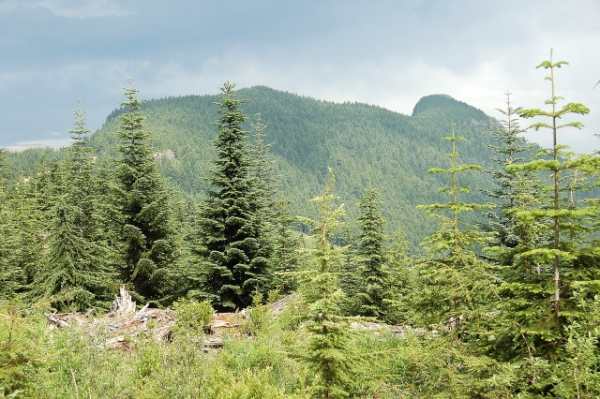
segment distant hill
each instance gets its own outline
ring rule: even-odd
[[[410,242],[416,246],[431,230],[432,222],[426,219],[424,212],[416,209],[416,205],[448,201],[446,197],[438,193],[438,188],[446,183],[448,176],[430,175],[426,171],[433,167],[449,167],[450,144],[441,138],[448,136],[454,123],[458,134],[467,139],[458,143],[461,162],[478,164],[486,168],[492,167],[493,153],[486,147],[493,142],[489,129],[495,121],[480,110],[445,95],[426,96],[417,102],[411,117],[379,107],[357,103],[332,103],[258,86],[238,90],[238,98],[248,100],[241,108],[249,118],[247,128],[252,136],[250,123],[259,111],[265,124],[265,140],[272,144],[271,151],[281,178],[281,191],[290,204],[291,214],[314,215],[315,209],[310,199],[322,193],[328,183],[328,167],[332,168],[336,177],[335,193],[347,206],[350,220],[355,220],[358,212],[356,205],[365,189],[376,188],[380,191],[390,233],[400,228],[404,230]],[[164,154],[159,161],[161,172],[170,179],[172,185],[188,196],[198,199],[203,197],[213,157],[212,139],[218,134],[213,124],[218,118],[217,108],[212,104],[220,99],[218,95],[168,97],[149,101],[142,106],[147,119],[147,129],[155,133],[152,140],[157,152]],[[97,149],[101,158],[111,154],[116,144],[115,132],[119,127],[118,109],[110,114],[102,128],[92,135],[91,142]],[[491,180],[486,173],[465,173],[461,185],[469,184],[473,190],[467,201],[488,201],[477,190],[491,186]]]

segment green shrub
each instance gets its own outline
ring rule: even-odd
[[[0,301],[0,397],[15,398],[28,397],[28,391],[34,384],[34,377],[37,368],[42,366],[43,353],[41,351],[45,327],[45,320],[36,314],[28,315],[30,309],[24,309],[22,304],[17,299],[9,301]]]
[[[188,298],[174,303],[173,307],[177,315],[177,322],[173,329],[175,333],[185,330],[192,333],[201,334],[208,333],[210,329],[210,325],[214,312],[209,300],[207,300],[200,302],[190,298]]]

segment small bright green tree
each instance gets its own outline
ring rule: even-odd
[[[521,165],[508,166],[509,171],[534,171],[541,174],[549,172],[550,177],[540,196],[540,206],[515,212],[515,216],[523,225],[536,226],[537,234],[540,238],[535,245],[519,253],[515,266],[527,265],[528,279],[510,280],[506,282],[515,296],[523,301],[527,298],[527,304],[513,309],[519,320],[521,329],[528,338],[534,354],[545,358],[564,355],[564,327],[568,321],[575,321],[586,316],[579,312],[573,301],[578,286],[587,286],[590,299],[599,293],[600,281],[600,252],[592,239],[593,225],[598,211],[596,207],[589,206],[575,195],[584,187],[577,183],[584,180],[586,174],[595,173],[598,167],[598,158],[591,156],[574,156],[566,151],[567,147],[559,143],[558,132],[566,128],[583,128],[582,123],[577,121],[560,124],[562,119],[571,115],[586,115],[590,110],[581,103],[569,103],[560,107],[561,97],[555,93],[555,70],[569,63],[564,61],[554,62],[551,58],[537,66],[549,71],[547,78],[551,85],[551,97],[545,102],[549,109],[523,109],[518,113],[525,118],[544,117],[548,122],[537,122],[530,127],[536,130],[548,129],[552,136],[552,147],[540,150],[537,159]],[[522,284],[533,278],[536,282],[530,289],[524,290]],[[531,292],[536,292],[536,299],[529,296]]]
[[[314,385],[315,397],[330,398],[341,398],[349,396],[358,367],[357,360],[352,355],[352,339],[346,317],[341,317],[339,304],[345,294],[338,288],[338,273],[341,249],[333,247],[330,241],[332,230],[341,224],[340,220],[345,211],[342,205],[332,211],[334,176],[330,169],[331,178],[329,187],[322,196],[312,200],[321,204],[321,221],[300,217],[300,222],[313,227],[315,248],[311,250],[315,264],[313,268],[301,273],[301,289],[308,304],[308,319],[306,327],[309,333],[309,339],[305,354],[299,356],[316,374]]]
[[[462,213],[485,210],[489,205],[461,202],[459,194],[470,192],[470,187],[458,185],[458,177],[461,172],[482,169],[477,165],[459,164],[456,142],[465,138],[455,135],[455,127],[453,126],[452,135],[443,139],[451,143],[452,151],[449,155],[451,162],[449,169],[433,168],[427,172],[438,174],[449,174],[449,186],[438,189],[442,193],[448,194],[451,198],[449,202],[418,206],[419,209],[425,209],[440,220],[439,229],[426,239],[425,244],[434,257],[421,263],[419,267],[419,277],[422,285],[418,305],[426,324],[453,320],[455,325],[462,318],[473,319],[482,313],[482,305],[490,294],[489,265],[479,259],[474,250],[476,246],[485,244],[490,238],[462,221]]]

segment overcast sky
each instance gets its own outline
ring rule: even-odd
[[[0,0],[0,146],[14,149],[37,145],[65,146],[74,121],[71,113],[79,98],[87,112],[87,128],[99,129],[110,111],[117,107],[129,77],[133,78],[142,99],[193,94],[216,94],[224,81],[236,82],[238,88],[262,85],[323,100],[361,102],[377,105],[409,115],[418,99],[428,94],[444,93],[500,118],[495,109],[504,106],[504,94],[508,89],[516,106],[539,108],[550,95],[546,71],[535,68],[554,51],[554,59],[570,61],[556,73],[556,91],[568,101],[584,103],[593,112],[578,119],[587,126],[581,131],[565,130],[559,139],[581,153],[600,149],[600,111],[600,86],[593,88],[600,79],[600,1],[596,0],[368,0],[305,0],[301,1],[271,0]],[[548,132],[539,132],[531,137],[545,145]]]

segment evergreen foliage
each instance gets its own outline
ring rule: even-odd
[[[69,132],[73,135],[73,142],[70,148],[70,155],[59,166],[52,199],[54,205],[50,210],[51,214],[46,243],[47,249],[44,253],[41,269],[35,276],[32,294],[38,298],[49,299],[52,306],[60,310],[72,309],[81,311],[99,306],[106,308],[111,297],[111,291],[115,291],[116,286],[114,273],[110,270],[111,256],[106,244],[101,239],[101,233],[98,227],[96,207],[97,200],[92,173],[91,149],[86,145],[87,135],[90,131],[85,128],[84,112],[78,103],[78,108],[73,112],[75,116],[75,128]]]
[[[134,88],[125,89],[127,101],[109,117],[103,129],[89,138],[80,106],[74,113],[73,145],[60,151],[25,151],[22,156],[0,153],[0,398],[58,397],[331,398],[594,398],[600,396],[600,303],[599,155],[577,155],[559,143],[558,133],[581,122],[560,122],[590,112],[583,104],[559,105],[563,99],[555,94],[555,71],[567,64],[552,58],[538,66],[548,71],[552,90],[545,109],[514,108],[508,93],[502,125],[475,109],[444,95],[422,97],[409,117],[361,104],[332,104],[259,87],[239,91],[249,98],[246,109],[257,113],[254,122],[247,121],[232,83],[224,83],[220,102],[214,96],[174,98],[141,103]],[[188,299],[173,302],[176,321],[168,343],[150,339],[158,318],[149,321],[124,353],[109,348],[105,329],[89,325],[49,330],[38,305],[66,311],[105,307],[116,281],[115,268],[121,266],[121,278],[137,291],[133,296],[168,303],[187,294]],[[215,312],[251,306],[248,319],[237,334],[229,334],[218,351],[201,347]],[[532,146],[523,140],[517,117],[545,119],[531,127],[552,132],[553,147],[539,150],[536,159],[527,159]],[[410,246],[429,230],[413,212],[402,210],[414,202],[440,222],[424,243],[428,255],[417,257]],[[347,208],[334,206],[332,164],[340,168],[338,189],[352,205],[349,220],[357,220],[358,230],[342,222]],[[440,155],[444,140],[452,144],[448,162],[422,176],[425,164]],[[292,293],[274,313],[264,302],[266,291],[271,296]],[[308,205],[301,203],[329,177],[329,187]],[[436,201],[427,191],[437,184],[448,201]],[[216,139],[210,125],[216,104],[219,110]],[[453,123],[452,135],[439,141],[441,127]],[[492,166],[478,160],[493,162],[498,169],[478,176],[477,170]],[[185,191],[169,199],[168,183]],[[119,139],[115,170],[108,162]],[[296,225],[289,215],[288,207],[301,214]],[[470,142],[454,134],[458,129],[473,138]],[[269,136],[264,135],[263,114],[269,122]],[[21,296],[37,301],[33,305],[20,303]],[[212,138],[216,157],[205,145]],[[397,232],[390,245],[387,238],[389,230]],[[303,237],[294,226],[314,235]],[[346,315],[364,315],[370,319],[350,318]],[[301,241],[306,251],[297,251]]]
[[[114,176],[113,196],[116,233],[118,241],[117,247],[122,259],[122,281],[130,283],[137,294],[149,299],[160,299],[170,292],[169,269],[175,259],[174,237],[169,200],[164,180],[157,171],[155,158],[149,139],[152,133],[144,129],[145,118],[141,112],[142,102],[137,98],[138,89],[130,87],[123,89],[127,100],[121,103],[125,111],[119,117],[122,125],[116,134],[120,141],[118,148],[120,157],[115,160],[116,166]]]
[[[250,174],[250,163],[246,141],[247,132],[242,129],[242,123],[247,119],[239,106],[246,101],[235,99],[234,84],[227,82],[222,86],[222,100],[214,105],[220,108],[220,118],[216,124],[219,134],[214,143],[217,157],[214,161],[214,168],[210,180],[211,185],[207,199],[201,209],[201,217],[198,222],[202,235],[201,250],[206,260],[202,266],[206,275],[203,287],[211,296],[217,310],[244,308],[251,304],[253,293],[268,287],[267,275],[268,269],[268,259],[264,256],[265,244],[261,235],[261,220],[266,193],[262,192],[256,197],[256,182]]]
[[[269,155],[275,162],[275,174],[285,177],[277,181],[278,189],[286,194],[291,214],[316,218],[318,211],[310,200],[319,194],[319,188],[328,182],[327,167],[336,168],[337,191],[346,201],[349,220],[355,220],[359,217],[358,203],[365,187],[378,187],[383,205],[383,215],[388,221],[387,234],[403,228],[413,251],[436,225],[422,213],[409,211],[417,205],[436,202],[436,189],[445,182],[439,176],[425,174],[429,166],[447,152],[441,144],[441,132],[453,122],[470,139],[463,143],[461,155],[465,161],[489,168],[495,153],[485,145],[493,140],[489,129],[494,121],[479,110],[446,96],[437,95],[424,97],[418,104],[433,103],[412,117],[370,105],[353,103],[335,104],[259,86],[239,90],[239,98],[245,98],[244,111],[249,116],[259,113],[268,127],[263,137],[265,145],[271,144]],[[174,188],[196,202],[204,201],[211,182],[205,178],[212,173],[213,148],[209,145],[218,133],[214,127],[214,102],[220,101],[217,95],[174,97],[144,102],[142,109],[147,117],[147,128],[156,133],[149,138],[158,154],[172,153],[173,157],[156,160],[158,169]],[[105,124],[90,140],[98,152],[99,162],[117,145],[113,132],[118,129],[118,117],[124,110],[118,110],[109,115]],[[473,187],[473,202],[484,201],[485,197],[478,189],[492,189],[492,179],[487,175],[466,172],[465,177]],[[252,131],[252,119],[242,123],[242,130]],[[249,133],[249,145],[255,138]]]
[[[565,147],[558,142],[558,131],[566,127],[582,128],[581,122],[570,122],[560,125],[560,119],[570,114],[587,114],[590,110],[582,104],[570,103],[560,108],[558,104],[561,99],[555,92],[555,70],[567,64],[563,61],[555,62],[551,59],[542,63],[537,67],[549,70],[550,76],[546,78],[551,84],[551,98],[545,102],[551,110],[531,109],[520,110],[519,114],[524,118],[541,117],[549,118],[549,122],[534,123],[531,127],[535,129],[549,129],[553,139],[553,148],[539,150],[539,158],[521,165],[512,165],[507,168],[509,172],[535,171],[541,174],[549,172],[550,176],[536,207],[524,207],[514,213],[525,237],[512,265],[505,274],[505,282],[500,289],[509,299],[506,304],[520,331],[522,344],[516,347],[526,347],[529,356],[539,356],[545,359],[564,358],[565,328],[568,322],[574,322],[586,317],[575,306],[573,299],[582,286],[589,287],[585,290],[589,300],[598,293],[598,252],[590,235],[596,209],[587,205],[576,193],[582,189],[581,185],[573,184],[578,172],[581,180],[597,167],[598,159],[587,156],[574,157],[568,154]],[[504,347],[502,353],[506,357],[523,355],[521,350],[514,352]]]
[[[460,194],[470,192],[470,186],[459,186],[458,175],[465,171],[482,169],[479,165],[458,163],[459,154],[456,147],[456,142],[465,138],[455,135],[455,126],[452,127],[452,135],[443,138],[451,143],[452,152],[448,155],[451,161],[449,168],[431,168],[428,173],[449,174],[449,186],[438,189],[442,193],[448,194],[451,198],[450,202],[419,206],[419,209],[425,209],[440,220],[439,229],[426,239],[425,243],[434,257],[423,262],[419,268],[422,295],[418,302],[418,306],[423,312],[424,319],[428,324],[444,322],[451,320],[454,328],[462,318],[474,318],[480,315],[483,304],[490,293],[489,266],[478,259],[474,251],[476,246],[485,244],[488,238],[485,234],[475,230],[473,226],[464,223],[462,214],[466,212],[480,211],[490,207],[488,205],[460,202]],[[462,328],[455,331],[464,330],[464,322]]]
[[[280,199],[274,203],[271,237],[272,254],[271,261],[273,273],[271,284],[272,288],[277,290],[284,295],[292,293],[297,287],[297,283],[293,274],[298,271],[300,262],[298,251],[299,251],[301,239],[299,234],[294,228],[294,223],[296,219],[289,214],[288,207],[288,202],[284,199]]]
[[[334,176],[330,169],[331,176],[330,185],[322,196],[316,197],[313,201],[321,204],[321,221],[301,217],[302,222],[313,227],[315,247],[312,251],[314,264],[312,269],[302,272],[301,277],[304,297],[308,304],[308,319],[306,327],[309,334],[306,352],[301,358],[317,376],[313,386],[315,397],[330,398],[342,398],[350,395],[354,383],[353,379],[358,371],[358,364],[352,353],[351,336],[347,319],[341,316],[339,304],[344,295],[338,287],[338,277],[340,249],[334,248],[330,241],[332,230],[341,224],[340,218],[345,214],[343,204],[332,211]]]
[[[514,230],[516,223],[514,212],[521,204],[519,198],[523,196],[522,189],[526,181],[533,185],[534,174],[526,171],[524,175],[513,169],[506,170],[509,166],[522,164],[530,159],[523,156],[535,148],[534,144],[526,142],[520,135],[527,130],[520,127],[517,115],[521,111],[520,107],[514,108],[511,104],[511,92],[506,92],[506,109],[496,109],[506,117],[500,125],[492,127],[491,131],[494,137],[494,144],[487,145],[498,155],[493,161],[498,167],[488,170],[494,181],[495,185],[493,189],[483,191],[497,207],[493,210],[487,213],[488,221],[482,225],[483,229],[494,234],[495,246],[510,248],[515,247],[520,242],[520,238]],[[511,259],[499,260],[500,264],[507,264]],[[533,191],[528,195],[534,195],[537,191]]]
[[[17,260],[18,238],[17,239],[18,224],[14,214],[10,208],[10,199],[8,195],[7,179],[8,175],[8,166],[6,162],[6,151],[0,148],[0,300],[10,298],[18,292],[22,290],[25,282],[25,275]]]
[[[378,199],[379,193],[375,188],[365,191],[359,206],[361,214],[358,220],[360,231],[358,251],[360,289],[358,294],[360,306],[359,315],[380,318],[385,313],[390,300],[390,279],[384,245],[388,238],[384,233],[385,221],[381,214],[381,203]]]

